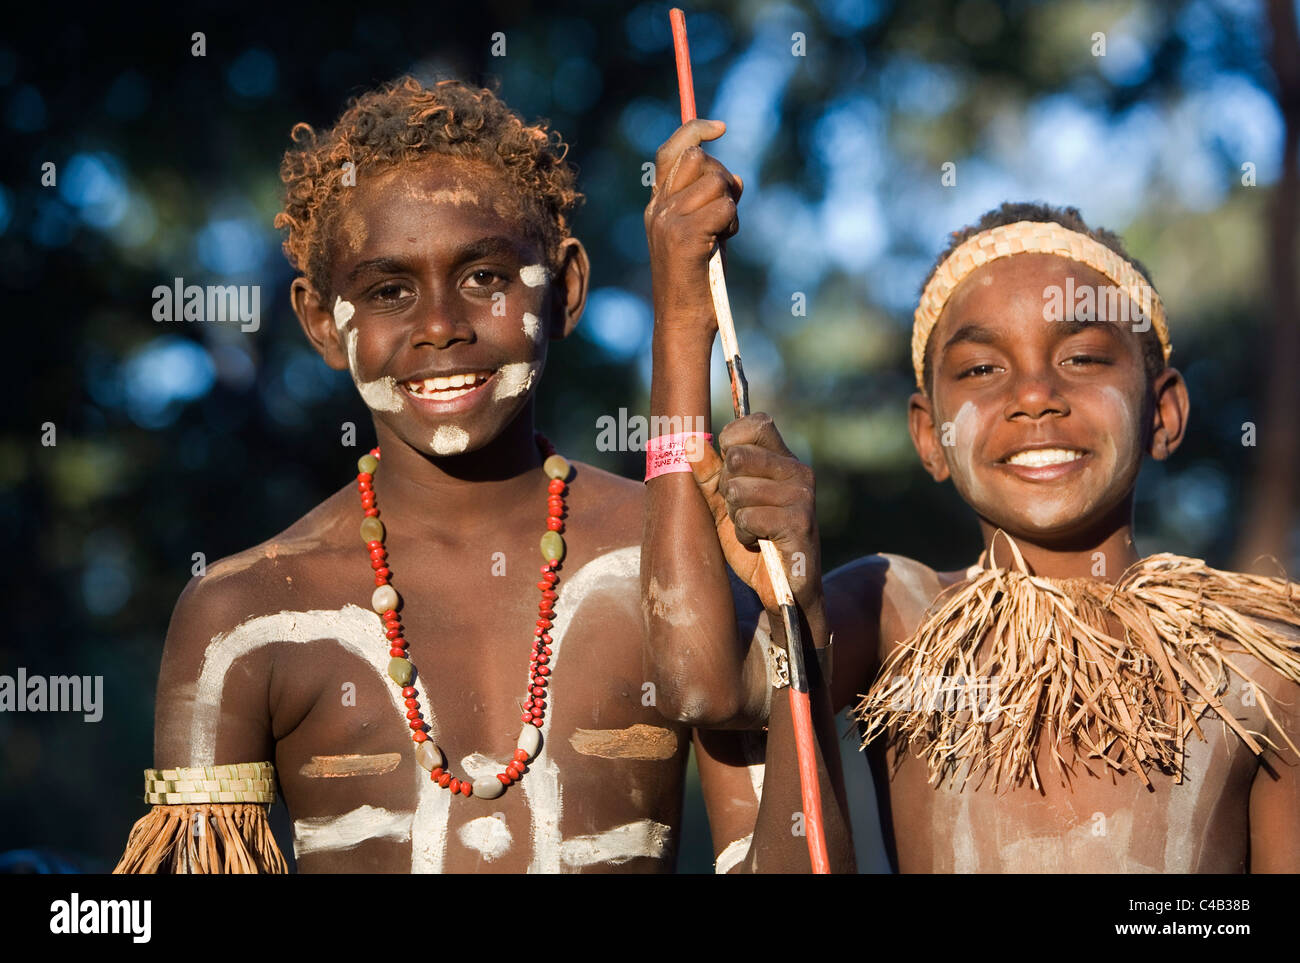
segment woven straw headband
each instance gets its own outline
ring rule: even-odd
[[[924,390],[923,374],[925,353],[929,337],[948,299],[963,279],[980,266],[997,259],[1023,253],[1044,253],[1062,256],[1093,268],[1127,293],[1134,302],[1146,309],[1167,361],[1172,351],[1162,302],[1154,289],[1136,269],[1117,253],[1094,239],[1051,222],[1021,221],[987,230],[968,239],[955,249],[938,268],[926,286],[914,315],[912,360],[918,388]]]

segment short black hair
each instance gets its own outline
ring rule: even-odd
[[[1133,266],[1155,290],[1148,269],[1139,261],[1128,254],[1119,235],[1104,228],[1090,228],[1076,207],[1058,207],[1036,202],[1005,202],[997,208],[984,213],[977,223],[952,232],[948,246],[936,259],[921,287],[922,293],[940,266],[956,248],[970,238],[986,230],[1023,221],[1051,222],[1085,235],[1109,248]],[[1164,353],[1154,328],[1150,327],[1140,334],[1146,378],[1149,387],[1165,367]],[[933,374],[930,345],[926,344],[922,373],[926,395],[931,395],[933,386]]]

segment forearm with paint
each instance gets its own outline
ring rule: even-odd
[[[712,726],[725,724],[735,718],[742,707],[742,679],[746,649],[740,640],[731,585],[712,515],[690,471],[664,474],[647,481],[642,559],[642,600],[646,624],[645,661],[650,680],[656,685],[659,710],[669,718],[694,725]],[[656,323],[651,401],[652,435],[682,431],[709,431],[709,364],[713,335],[698,328],[665,328]]]

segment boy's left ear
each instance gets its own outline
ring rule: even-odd
[[[1165,460],[1179,447],[1185,435],[1189,415],[1190,403],[1186,385],[1179,370],[1167,366],[1153,382],[1154,409],[1152,416],[1152,431],[1149,452],[1156,460]]]
[[[554,312],[551,338],[558,340],[567,337],[576,327],[583,313],[588,292],[590,272],[590,262],[584,247],[578,239],[570,237],[562,240],[558,248],[557,271],[551,285]]]

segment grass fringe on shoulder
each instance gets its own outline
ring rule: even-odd
[[[1095,776],[1091,761],[1120,773],[1132,771],[1150,788],[1148,772],[1152,767],[1181,781],[1186,738],[1193,733],[1204,740],[1198,722],[1211,708],[1257,756],[1277,743],[1247,729],[1219,702],[1231,675],[1252,682],[1234,656],[1250,655],[1288,680],[1300,683],[1300,587],[1288,580],[1215,570],[1202,561],[1170,554],[1153,555],[1132,565],[1115,584],[1093,579],[1050,579],[1031,575],[1014,541],[1000,532],[1011,545],[1014,568],[988,567],[939,596],[913,637],[898,647],[853,713],[863,724],[863,747],[886,732],[901,761],[907,751],[925,758],[932,785],[948,779],[959,789],[973,777],[1000,792],[1028,781],[1041,790],[1036,757],[1040,739],[1046,740],[1063,783],[1068,783],[1077,760]],[[1294,754],[1300,752],[1279,726],[1259,686],[1254,686],[1259,706]]]

